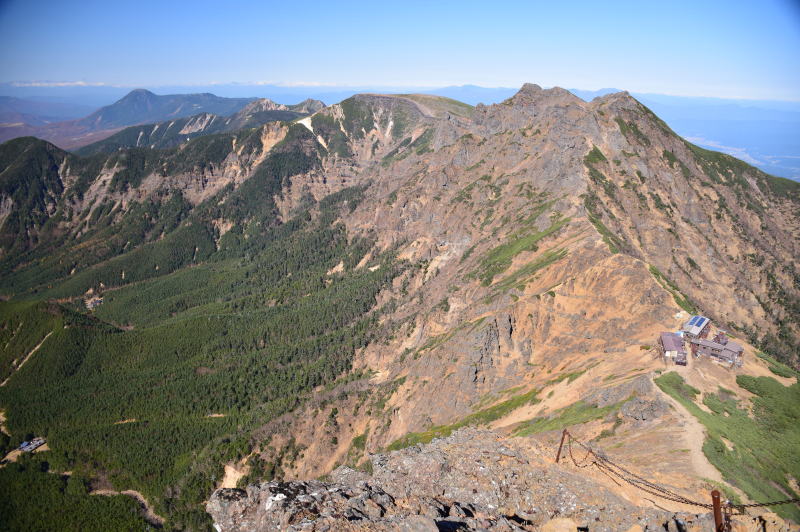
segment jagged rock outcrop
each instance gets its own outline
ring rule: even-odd
[[[364,530],[391,531],[484,530],[501,531],[542,530],[590,530],[595,531],[662,530],[706,531],[714,526],[710,514],[675,513],[638,507],[622,499],[583,474],[570,472],[549,463],[535,452],[504,441],[491,432],[473,429],[463,429],[446,438],[384,455],[372,455],[373,473],[369,474],[342,467],[333,472],[329,481],[266,482],[249,486],[245,489],[224,489],[216,491],[206,506],[220,532],[245,532],[259,530],[359,531]],[[769,521],[767,530],[785,530],[776,521]],[[746,517],[738,523],[742,526],[754,525],[755,520]]]

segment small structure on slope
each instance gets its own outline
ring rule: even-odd
[[[96,296],[85,300],[85,305],[88,310],[93,310],[97,308],[103,302],[103,298],[98,296]]]
[[[723,340],[724,344],[717,341],[700,338],[695,338],[691,340],[691,346],[692,352],[696,357],[701,355],[708,356],[716,361],[730,365],[741,366],[743,362],[743,347],[738,343],[729,341],[723,333],[721,338],[719,333],[714,340]]]
[[[90,311],[96,309],[103,301],[101,290],[95,291],[94,287],[90,287],[85,293],[83,297],[84,303],[86,308]],[[105,287],[104,286],[101,282],[101,287]],[[124,273],[123,278],[124,280]]]
[[[670,332],[661,332],[659,339],[659,344],[662,354],[665,358],[673,360],[674,363],[680,365],[687,365],[687,354],[682,336],[678,334]]]
[[[31,452],[45,444],[45,439],[40,437],[36,437],[30,441],[25,441],[19,446],[19,450],[23,452]]]
[[[690,340],[694,338],[707,338],[708,334],[709,334],[711,322],[709,318],[697,315],[691,317],[683,326],[681,330],[684,334],[684,336]]]

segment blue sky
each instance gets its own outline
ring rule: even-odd
[[[615,87],[632,91],[695,96],[800,100],[800,4],[797,0],[654,2],[510,2],[497,0],[490,2],[337,2],[141,1],[131,2],[0,0],[0,82],[23,81],[79,82],[128,86],[201,85],[230,82],[356,86],[405,86],[428,87],[465,84],[517,87],[527,80],[541,85],[588,89]]]

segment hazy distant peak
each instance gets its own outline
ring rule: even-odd
[[[286,110],[289,108],[285,105],[279,104],[268,98],[261,98],[250,103],[240,112],[245,113],[249,113],[263,111]]]
[[[554,105],[559,104],[563,105],[574,104],[580,105],[582,102],[579,98],[567,90],[560,87],[555,87],[548,89],[544,89],[539,85],[531,83],[525,83],[516,94],[506,101],[507,104],[524,106],[531,105]]]
[[[325,108],[327,106],[321,101],[316,99],[308,98],[297,104],[288,106],[292,110],[298,112],[311,114]]]
[[[156,94],[146,89],[139,88],[131,91],[126,95],[118,101],[120,102],[132,99],[153,98],[158,96]]]

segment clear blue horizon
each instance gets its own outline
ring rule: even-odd
[[[791,0],[679,2],[664,4],[625,1],[608,4],[579,1],[564,5],[540,2],[406,2],[403,9],[371,2],[330,2],[298,5],[272,2],[164,2],[142,1],[135,4],[89,0],[78,3],[7,0],[0,3],[0,81],[145,87],[267,83],[286,86],[371,87],[439,87],[472,84],[487,87],[519,87],[524,82],[591,90],[612,86],[632,92],[747,99],[800,100],[800,3]]]

